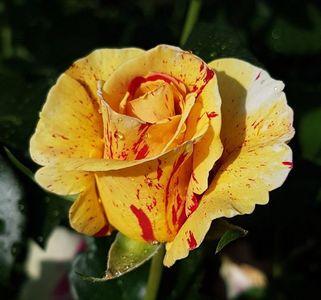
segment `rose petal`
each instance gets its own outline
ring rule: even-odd
[[[133,79],[141,76],[145,76],[153,72],[162,73],[183,82],[190,92],[192,91],[199,93],[208,80],[208,69],[204,67],[204,63],[201,59],[189,52],[184,51],[176,47],[165,45],[160,45],[144,53],[144,55],[138,56],[121,65],[110,77],[103,86],[104,96],[110,106],[113,110],[118,112],[120,102],[124,97],[128,91],[129,84]]]
[[[70,209],[69,214],[69,218],[71,227],[77,231],[83,234],[93,236],[104,236],[110,234],[111,229],[107,220],[104,209],[101,203],[97,190],[94,176],[91,176],[92,180],[91,184],[87,186],[87,189],[82,192],[75,201]]]
[[[195,194],[201,195],[208,187],[208,178],[210,170],[213,168],[214,163],[218,160],[222,153],[223,149],[220,137],[221,121],[221,99],[218,88],[217,79],[215,75],[207,84],[199,95],[195,106],[188,117],[187,124],[188,131],[185,138],[187,140],[198,131],[204,121],[209,123],[206,133],[199,142],[194,145],[193,156],[193,173],[190,179],[187,197],[186,214],[189,215],[195,208]]]
[[[217,72],[222,102],[223,123],[221,135],[224,147],[224,152],[220,161],[220,166],[209,188],[201,199],[198,207],[181,228],[173,242],[167,244],[167,251],[164,261],[165,265],[170,266],[177,260],[187,256],[189,250],[196,248],[202,241],[211,224],[212,220],[221,217],[232,217],[238,214],[243,214],[252,212],[256,204],[264,204],[268,202],[268,192],[280,186],[289,173],[289,164],[292,160],[291,150],[285,143],[293,136],[292,119],[292,111],[287,105],[285,96],[282,92],[283,87],[281,83],[270,78],[266,72],[247,63],[233,59],[221,59],[210,64]]]
[[[92,181],[92,177],[91,173],[78,171],[66,171],[62,165],[56,164],[58,165],[46,166],[41,168],[36,172],[35,177],[36,182],[42,187],[47,190],[54,193],[61,195],[72,195],[80,193],[90,186]]]
[[[285,96],[283,92],[284,84],[280,81],[272,79],[267,72],[248,63],[235,59],[220,59],[208,64],[215,69],[218,77],[220,93],[224,102],[222,106],[223,124],[221,132],[221,136],[224,147],[224,155],[228,155],[232,151],[245,143],[249,146],[265,143],[265,141],[269,143],[274,140],[286,142],[292,138],[294,133],[292,126],[293,114],[292,110],[288,107]]]
[[[106,102],[102,101],[101,109],[103,118],[105,143],[105,157],[110,159],[127,160],[140,160],[149,157],[160,155],[164,148],[176,133],[177,132],[181,116],[175,116],[167,120],[152,124],[144,122],[132,117],[120,114],[112,110]]]
[[[170,232],[173,226],[169,227],[167,216],[167,211],[171,210],[172,200],[172,191],[175,186],[169,184],[174,180],[176,184],[177,173],[191,155],[192,145],[188,143],[164,155],[155,160],[133,167],[117,171],[112,171],[98,174],[98,188],[109,220],[112,225],[125,235],[133,239],[151,242],[155,240],[160,241],[167,241],[172,239],[176,232]],[[184,184],[178,182],[177,185]]]
[[[33,160],[41,165],[55,164],[60,158],[87,158],[91,157],[95,158],[102,157],[103,149],[103,143],[102,139],[103,133],[103,126],[101,118],[95,105],[88,95],[86,91],[78,82],[67,75],[63,74],[59,78],[55,86],[52,87],[49,93],[45,104],[42,110],[35,134],[32,137],[30,143],[30,153]]]
[[[111,75],[120,65],[129,60],[144,53],[145,51],[141,49],[133,48],[125,48],[123,49],[99,49],[94,51],[87,56],[76,61],[65,73],[76,80],[84,86],[91,98],[96,100],[99,104],[100,100],[97,94],[97,81],[99,80],[106,81]]]
[[[154,90],[145,94],[144,96],[135,99],[128,102],[127,107],[127,115],[139,118],[141,120],[147,122],[152,123],[169,118],[175,116],[174,99],[173,93],[171,88],[169,85],[165,84]]]

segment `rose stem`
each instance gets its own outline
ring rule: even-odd
[[[161,278],[163,266],[163,258],[165,253],[165,249],[164,246],[161,246],[156,254],[153,256],[150,268],[148,280],[146,293],[144,299],[145,300],[155,300],[157,297],[157,295]]]
[[[180,42],[180,46],[183,46],[187,40],[198,18],[200,12],[202,1],[203,0],[190,0],[190,1],[186,17],[181,36]]]

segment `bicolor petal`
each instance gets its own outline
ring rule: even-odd
[[[63,74],[58,79],[56,85],[52,87],[49,93],[45,104],[40,115],[40,119],[37,125],[36,131],[32,137],[30,143],[30,153],[33,160],[41,165],[55,164],[59,159],[66,158],[95,158],[102,157],[103,153],[103,124],[97,108],[97,104],[93,102],[81,84],[67,75]]]
[[[71,77],[79,82],[86,90],[91,99],[95,99],[99,104],[100,100],[97,94],[97,81],[105,81],[109,79],[109,78],[118,67],[129,60],[142,54],[146,51],[136,48],[125,48],[123,49],[99,49],[92,52],[87,56],[76,61],[72,65],[65,73]]]
[[[224,152],[216,167],[217,169],[212,182],[202,198],[197,208],[184,224],[173,241],[167,244],[167,252],[163,263],[168,266],[172,265],[176,260],[187,256],[189,251],[199,246],[208,230],[213,219],[224,217],[232,217],[238,214],[244,214],[252,212],[256,204],[266,204],[268,200],[268,192],[280,186],[287,176],[292,165],[292,153],[290,149],[285,143],[293,136],[292,119],[292,110],[287,106],[281,83],[270,78],[266,72],[247,63],[233,59],[223,59],[210,64],[217,72],[222,102],[222,111],[223,119],[221,135],[224,148]],[[255,119],[259,124],[253,125]],[[258,81],[261,75],[263,82]],[[257,86],[261,86],[261,90]]]
[[[93,175],[91,179],[91,184],[88,184],[86,189],[80,193],[78,197],[70,208],[69,213],[70,224],[72,228],[81,233],[86,235],[99,237],[107,235],[111,233],[111,228],[108,221],[103,207],[99,195],[96,185],[96,181]]]
[[[42,167],[38,170],[35,175],[35,179],[38,184],[43,188],[53,193],[60,195],[75,195],[80,193],[84,191],[87,187],[91,185],[93,174],[88,172],[76,171],[67,171],[59,164]]]
[[[189,52],[183,51],[179,48],[166,45],[160,45],[146,52],[142,55],[132,59],[121,65],[110,77],[105,83],[103,87],[104,97],[113,110],[118,111],[120,103],[127,93],[130,92],[134,82],[135,87],[140,80],[140,79],[149,75],[158,74],[153,80],[160,79],[159,74],[161,74],[161,79],[169,82],[169,78],[163,78],[167,76],[173,78],[179,86],[181,82],[187,88],[187,92],[196,92],[198,95],[214,74],[209,68],[205,68],[205,63],[201,59]]]
[[[181,185],[176,180],[178,172],[188,159],[192,152],[192,146],[190,142],[156,159],[133,167],[122,170],[98,173],[97,176],[98,189],[106,212],[109,220],[112,225],[125,235],[131,238],[150,242],[157,241],[163,242],[172,240],[176,233],[172,231],[173,227],[168,225],[167,210],[171,211],[173,190],[177,186],[172,184],[172,182]]]

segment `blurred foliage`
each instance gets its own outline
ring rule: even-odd
[[[184,48],[193,51],[207,61],[220,57],[232,56],[242,58],[264,67],[276,78],[285,81],[285,90],[290,106],[295,110],[295,124],[298,134],[291,143],[294,153],[295,166],[284,186],[271,194],[271,200],[268,206],[257,207],[254,214],[236,218],[234,222],[250,231],[249,235],[241,242],[234,242],[222,251],[241,261],[257,265],[269,276],[269,284],[266,289],[244,294],[241,299],[321,299],[319,283],[321,276],[321,243],[319,238],[321,225],[321,113],[321,8],[319,2],[311,0],[292,0],[286,1],[268,0],[216,1],[203,0],[199,18]],[[0,144],[8,148],[16,158],[33,171],[38,168],[31,162],[28,151],[28,144],[47,92],[59,74],[76,59],[99,47],[116,47],[135,46],[147,49],[161,43],[178,45],[189,1],[149,0],[128,1],[77,0],[0,0]],[[67,223],[67,213],[70,202],[43,191],[21,172],[15,170],[6,153],[1,148],[0,167],[0,243],[1,293],[8,299],[14,299],[24,279],[22,265],[25,258],[26,239],[32,238],[43,247],[54,226]],[[220,263],[219,256],[214,255],[216,244],[212,241],[208,241],[170,269],[165,270],[161,285],[159,299],[224,299],[224,287],[218,273]],[[70,281],[74,299],[99,299],[103,297],[115,299],[140,299],[146,282],[148,264],[112,282],[95,284],[81,280],[75,272],[98,276],[103,275],[110,239],[89,239],[88,250],[76,258],[70,272]],[[242,255],[245,251],[234,250],[244,242],[252,255]]]

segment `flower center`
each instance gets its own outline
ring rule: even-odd
[[[186,93],[186,88],[184,84],[173,77],[162,73],[153,73],[145,77],[139,76],[134,78],[128,85],[128,91],[121,102],[120,106],[125,114],[131,116],[138,118],[145,122],[154,123],[181,114],[184,106],[184,101]]]

